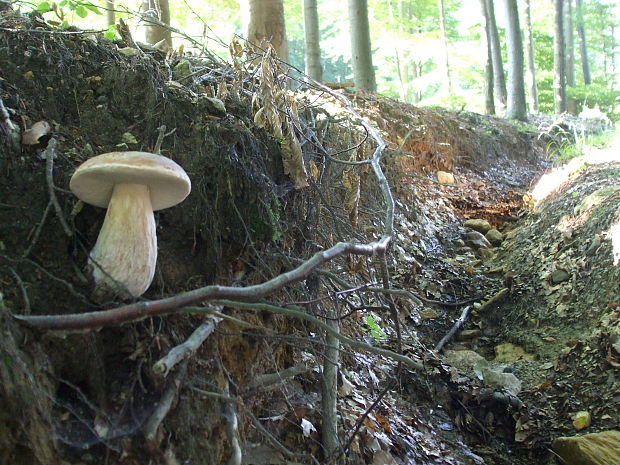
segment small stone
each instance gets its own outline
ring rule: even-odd
[[[477,250],[477,252],[483,261],[487,261],[492,259],[495,257],[495,253],[493,250],[486,248],[481,248]]]
[[[479,232],[485,235],[491,228],[490,224],[487,220],[481,219],[469,219],[465,221],[464,226]]]
[[[223,101],[217,98],[213,97],[203,97],[206,104],[207,109],[210,114],[222,116],[226,114],[226,109],[225,105]]]
[[[173,78],[176,80],[180,80],[188,76],[192,73],[191,64],[188,59],[182,59],[174,66],[173,71]]]
[[[491,244],[482,233],[475,231],[469,231],[466,235],[466,243],[472,247],[476,249],[483,248],[491,248],[492,246]]]
[[[122,135],[122,142],[129,145],[130,144],[137,144],[138,142],[134,135],[129,132],[127,132]]]
[[[136,56],[140,54],[140,52],[138,49],[130,47],[125,47],[123,48],[119,48],[118,51],[121,54],[125,56],[130,57]]]
[[[495,246],[500,246],[504,239],[503,234],[496,229],[492,228],[485,235],[485,236],[489,242]]]
[[[436,175],[437,177],[437,181],[442,184],[454,184],[455,182],[454,175],[451,173],[443,171],[437,171]]]
[[[568,272],[562,269],[559,269],[554,271],[551,275],[551,280],[552,284],[559,284],[563,282],[567,281],[571,278]]]
[[[602,432],[573,437],[560,437],[555,439],[552,444],[553,449],[564,461],[568,465],[613,465],[620,464],[620,431],[614,430],[611,430]]]

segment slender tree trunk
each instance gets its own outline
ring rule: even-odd
[[[525,26],[524,31],[526,66],[526,83],[528,91],[527,96],[529,109],[531,113],[538,113],[539,109],[538,95],[536,77],[534,50],[534,45],[532,31],[531,11],[530,6],[530,0],[525,0],[524,5],[524,18],[526,23]]]
[[[322,82],[322,69],[320,57],[321,53],[320,48],[320,38],[319,23],[317,5],[317,0],[303,0],[304,12],[305,51],[305,55],[306,61],[305,65],[306,74],[318,82]]]
[[[288,44],[285,25],[283,4],[282,0],[249,0],[249,9],[250,15],[247,34],[247,39],[256,46],[260,46],[263,41],[269,42],[273,48],[278,58],[284,61],[288,61]]]
[[[116,24],[115,9],[115,0],[105,0],[106,16],[106,22],[107,26],[112,26]]]
[[[575,68],[574,43],[573,22],[573,15],[572,0],[565,0],[563,21],[564,47],[566,83],[566,87],[574,87],[576,83]],[[577,103],[575,99],[571,98],[567,95],[567,110],[570,114],[577,115]]]
[[[501,49],[498,30],[496,24],[494,6],[493,0],[486,0],[491,36],[491,45],[494,81],[494,91],[499,103],[498,107],[500,112],[502,113],[506,110],[507,96],[507,92],[501,53]]]
[[[566,74],[565,65],[566,63],[564,53],[565,48],[564,41],[564,31],[563,27],[564,21],[564,0],[554,0],[554,95],[555,113],[560,114],[566,112],[567,108],[566,99]]]
[[[523,47],[519,22],[519,18],[516,0],[505,0],[506,20],[506,38],[507,54],[508,58],[507,63],[508,67],[507,106],[506,116],[511,119],[526,120],[526,109],[524,85],[523,60]]]
[[[162,25],[148,22],[149,17],[153,18],[166,25],[170,25],[170,13],[168,0],[143,0],[142,7],[145,17],[145,41],[149,44],[157,44],[164,40],[168,48],[172,47],[171,31]]]
[[[490,23],[488,13],[486,0],[480,0],[481,10],[483,18],[482,25],[483,31],[481,35],[483,45],[483,49],[486,55],[485,68],[485,82],[484,86],[485,106],[485,113],[491,115],[495,114],[494,93],[493,71],[492,60]]]
[[[372,61],[372,55],[368,14],[367,0],[348,0],[349,13],[352,61],[355,85],[358,90],[372,92],[376,92],[376,86],[375,73]]]
[[[438,0],[438,4],[440,27],[442,38],[442,44],[444,60],[444,82],[448,95],[452,96],[453,92],[451,76],[450,69],[449,57],[448,44],[447,34],[445,22],[445,13],[444,4],[443,0]]]
[[[583,15],[583,9],[582,0],[576,0],[577,31],[580,41],[580,49],[583,73],[584,84],[588,85],[592,83],[591,77],[588,56],[585,33]]]

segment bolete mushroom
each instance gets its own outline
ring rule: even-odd
[[[191,182],[184,170],[175,162],[163,156],[142,152],[110,152],[91,158],[77,168],[70,181],[70,189],[80,199],[89,204],[107,209],[104,222],[95,245],[90,253],[89,262],[92,266],[94,279],[98,290],[111,291],[115,294],[137,297],[143,294],[150,285],[154,275],[157,257],[157,247],[156,230],[153,211],[167,208],[177,204],[186,198],[191,189]]]

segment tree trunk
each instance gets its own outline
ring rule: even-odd
[[[288,61],[288,45],[285,26],[283,0],[249,0],[249,9],[250,15],[247,34],[247,40],[259,47],[263,41],[269,42],[280,59],[284,61]]]
[[[592,81],[590,72],[585,33],[584,27],[583,12],[582,0],[576,0],[577,29],[578,34],[580,41],[580,49],[583,73],[584,84],[590,85]]]
[[[523,62],[523,50],[517,5],[516,0],[505,0],[506,22],[506,36],[508,75],[507,98],[507,109],[506,114],[507,118],[511,119],[526,120],[526,109],[524,85]]]
[[[318,82],[322,82],[322,69],[320,57],[320,37],[318,13],[317,4],[317,0],[303,0],[304,12],[305,51],[305,56],[306,60],[305,67],[306,74]]]
[[[152,18],[164,24],[169,25],[170,23],[170,13],[168,0],[144,0],[142,4],[142,8],[144,12],[145,32],[145,41],[149,44],[156,44],[164,41],[168,48],[172,47],[171,31],[164,26],[154,23],[149,23],[148,18]]]
[[[524,30],[526,66],[526,82],[528,91],[527,96],[530,113],[538,113],[539,109],[538,95],[536,77],[534,53],[534,45],[532,32],[532,28],[530,4],[530,0],[525,0],[524,5],[524,16],[526,24]]]
[[[444,4],[443,0],[438,0],[438,4],[440,27],[442,39],[442,44],[444,60],[444,84],[449,96],[453,95],[452,83],[450,71],[449,55],[448,46],[448,42],[445,21],[445,13]]]
[[[564,53],[565,48],[564,39],[564,31],[563,27],[564,23],[564,0],[555,0],[554,3],[554,99],[555,113],[560,114],[566,112],[567,108],[566,99],[566,72],[565,65],[566,63]]]
[[[489,115],[495,114],[493,73],[490,24],[486,0],[480,0],[481,10],[483,18],[482,26],[484,30],[481,35],[484,53],[486,54],[485,71],[485,82],[484,86],[485,106],[485,113]]]
[[[107,26],[112,26],[116,24],[115,11],[115,1],[113,0],[105,0],[106,16],[106,22]]]
[[[501,53],[501,49],[498,30],[496,24],[494,6],[493,0],[485,0],[487,4],[487,9],[491,35],[491,45],[495,95],[499,103],[499,109],[501,113],[505,112],[507,100],[507,92]]]
[[[574,43],[573,22],[573,17],[572,0],[566,0],[564,7],[563,25],[564,41],[564,46],[566,85],[572,87],[576,85],[575,68]],[[567,96],[567,110],[570,114],[577,115],[577,101]]]
[[[372,55],[369,26],[367,0],[348,0],[352,57],[352,62],[355,86],[359,90],[371,92],[376,92],[376,86],[375,73],[372,61]]]

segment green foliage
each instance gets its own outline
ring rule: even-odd
[[[98,15],[102,15],[102,13],[98,7],[89,1],[75,0],[62,0],[58,3],[45,1],[37,3],[35,9],[39,14],[44,14],[52,11],[61,22],[61,27],[67,27],[70,25],[69,18],[69,14],[74,14],[81,18],[86,18],[90,12],[94,13]]]
[[[379,326],[372,315],[368,315],[366,318],[366,325],[369,327],[368,332],[377,342],[387,337],[386,336],[382,329]]]
[[[567,87],[567,93],[568,97],[577,101],[579,112],[585,107],[592,108],[596,106],[604,113],[606,113],[611,120],[616,121],[620,120],[620,91],[614,89],[603,83],[595,82],[590,85],[579,84],[574,87]]]

